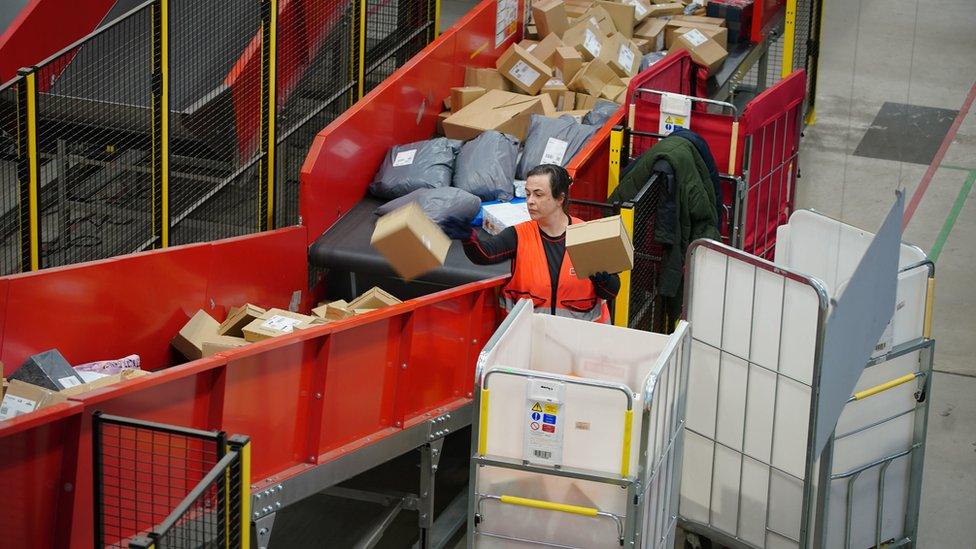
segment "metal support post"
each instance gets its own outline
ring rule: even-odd
[[[37,143],[37,109],[36,68],[23,68],[17,73],[25,78],[18,88],[18,166],[17,170],[19,186],[19,214],[21,245],[21,272],[34,271],[40,269],[40,235],[39,220],[40,204]]]
[[[254,521],[253,522],[256,537],[257,547],[259,549],[268,549],[276,515],[275,511]]]
[[[433,524],[435,488],[436,475],[443,446],[443,438],[438,438],[421,447],[420,480],[418,508],[418,522],[420,530],[420,549],[431,549],[431,534],[430,530]]]
[[[276,75],[277,71],[276,52],[278,0],[262,0],[261,8],[262,18],[262,47],[261,51],[262,65],[261,92],[262,101],[261,122],[261,134],[262,156],[259,181],[261,186],[259,193],[258,229],[263,231],[275,228],[275,204],[276,148],[277,144],[276,123],[277,106],[276,91]]]
[[[152,114],[151,217],[151,234],[153,245],[165,248],[169,246],[171,222],[169,208],[169,85],[169,0],[158,0],[152,7]]]

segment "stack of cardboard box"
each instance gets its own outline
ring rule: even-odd
[[[554,117],[570,114],[579,119],[591,109],[598,98],[623,104],[629,79],[637,74],[643,55],[657,51],[687,50],[697,62],[715,71],[726,59],[728,35],[724,19],[704,17],[704,8],[691,15],[684,15],[688,2],[655,0],[539,0],[532,4],[532,21],[522,41],[513,45],[498,58],[495,68],[466,68],[464,86],[452,88],[438,123],[438,133],[454,139],[470,140],[486,130],[497,130],[524,140],[532,113]]]

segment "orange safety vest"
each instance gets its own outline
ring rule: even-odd
[[[552,312],[552,286],[549,269],[538,223],[533,220],[516,225],[517,247],[512,277],[502,291],[501,300],[503,307],[510,312],[520,299],[532,299],[536,312],[548,314]],[[577,278],[568,253],[564,253],[558,281],[555,311],[556,315],[570,318],[609,323],[609,310],[605,301],[597,296],[592,282],[587,278],[581,279]],[[583,223],[579,218],[571,218],[571,223]]]

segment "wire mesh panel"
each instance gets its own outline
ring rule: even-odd
[[[216,239],[255,232],[259,228],[262,182],[258,169],[261,156],[262,76],[260,3],[254,0],[170,0],[170,151],[171,243],[175,245]]]
[[[163,523],[160,528],[161,532],[150,534],[155,540],[157,549],[188,549],[202,547],[242,547],[240,528],[234,527],[230,524],[230,517],[240,517],[240,497],[238,489],[240,485],[240,468],[236,452],[222,459],[194,490]],[[235,504],[235,512],[229,512],[228,504]]]
[[[807,72],[807,90],[803,112],[806,113],[811,105],[815,104],[815,98],[819,50],[819,34],[821,11],[821,0],[797,0],[796,27],[793,62],[793,69],[805,68]]]
[[[364,93],[368,92],[384,80],[413,56],[424,48],[434,38],[434,3],[429,0],[363,0],[367,3],[365,16]]]
[[[163,521],[216,465],[224,453],[224,434],[181,429],[109,416],[97,415],[93,417],[96,531],[96,547],[126,547],[133,537],[144,534]],[[218,501],[214,493],[210,499],[200,499],[198,510]]]
[[[21,206],[21,179],[19,172],[26,155],[26,136],[22,134],[22,122],[23,116],[20,96],[23,80],[18,78],[0,87],[0,276],[21,272],[23,244],[22,236],[27,231],[22,231]]]
[[[39,66],[36,72],[37,92],[37,150],[41,267],[50,267],[103,258],[135,251],[152,238],[155,229],[151,191],[152,153],[151,88],[152,80],[151,7],[144,5],[104,27],[80,45],[58,55]]]
[[[339,0],[329,0],[324,2],[282,3],[278,20],[277,43],[277,91],[278,175],[276,185],[276,227],[291,225],[298,223],[298,182],[301,166],[316,134],[353,103],[356,83],[354,61],[358,61],[358,38],[354,20],[359,14],[356,3]]]
[[[628,327],[636,329],[661,333],[669,333],[668,325],[665,318],[664,301],[659,294],[658,282],[660,278],[664,247],[654,239],[657,226],[658,210],[664,197],[664,185],[659,184],[656,178],[652,178],[638,194],[633,201],[634,223],[633,241],[634,249],[634,267],[631,272],[631,291],[630,295]]]

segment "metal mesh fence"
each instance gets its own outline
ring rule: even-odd
[[[819,32],[821,11],[821,0],[797,0],[796,29],[793,64],[794,68],[805,68],[807,72],[807,91],[804,103],[804,113],[808,112],[808,107],[815,103],[816,84],[817,74]]]
[[[0,87],[0,276],[21,272],[22,263],[22,236],[27,233],[21,230],[21,179],[18,174],[25,156],[25,137],[22,133],[22,108],[20,94],[23,83],[20,78]]]
[[[37,100],[37,149],[41,267],[50,267],[97,259],[136,251],[144,242],[152,240],[155,219],[151,202],[152,160],[152,120],[151,116],[152,50],[150,41],[151,9],[144,5],[117,20],[80,45],[45,62],[36,70]]]
[[[96,547],[127,547],[130,540],[136,536],[145,534],[168,517],[171,513],[215,466],[223,455],[224,442],[222,433],[194,434],[112,417],[96,415],[93,421],[95,462],[96,518]]]
[[[657,291],[664,251],[663,247],[654,240],[658,209],[664,194],[664,185],[658,184],[656,178],[652,178],[633,200],[634,228],[633,232],[634,266],[631,272],[631,289],[630,294],[628,328],[665,333],[670,331],[666,329],[663,300]]]
[[[230,524],[235,516],[239,522],[240,512],[240,495],[238,489],[241,483],[240,470],[240,461],[235,453],[225,457],[197,487],[197,492],[191,500],[183,502],[175,512],[180,514],[170,516],[164,526],[165,530],[155,537],[155,547],[159,549],[192,549],[206,547],[241,547],[241,529]]]
[[[432,40],[435,32],[434,2],[430,0],[366,0],[366,16],[364,20],[366,45],[364,59],[364,94],[370,91],[421,50]]]
[[[260,2],[252,0],[170,0],[170,185],[171,243],[175,245],[216,239],[255,232],[259,228],[262,185],[258,165],[261,157],[262,75]]]

